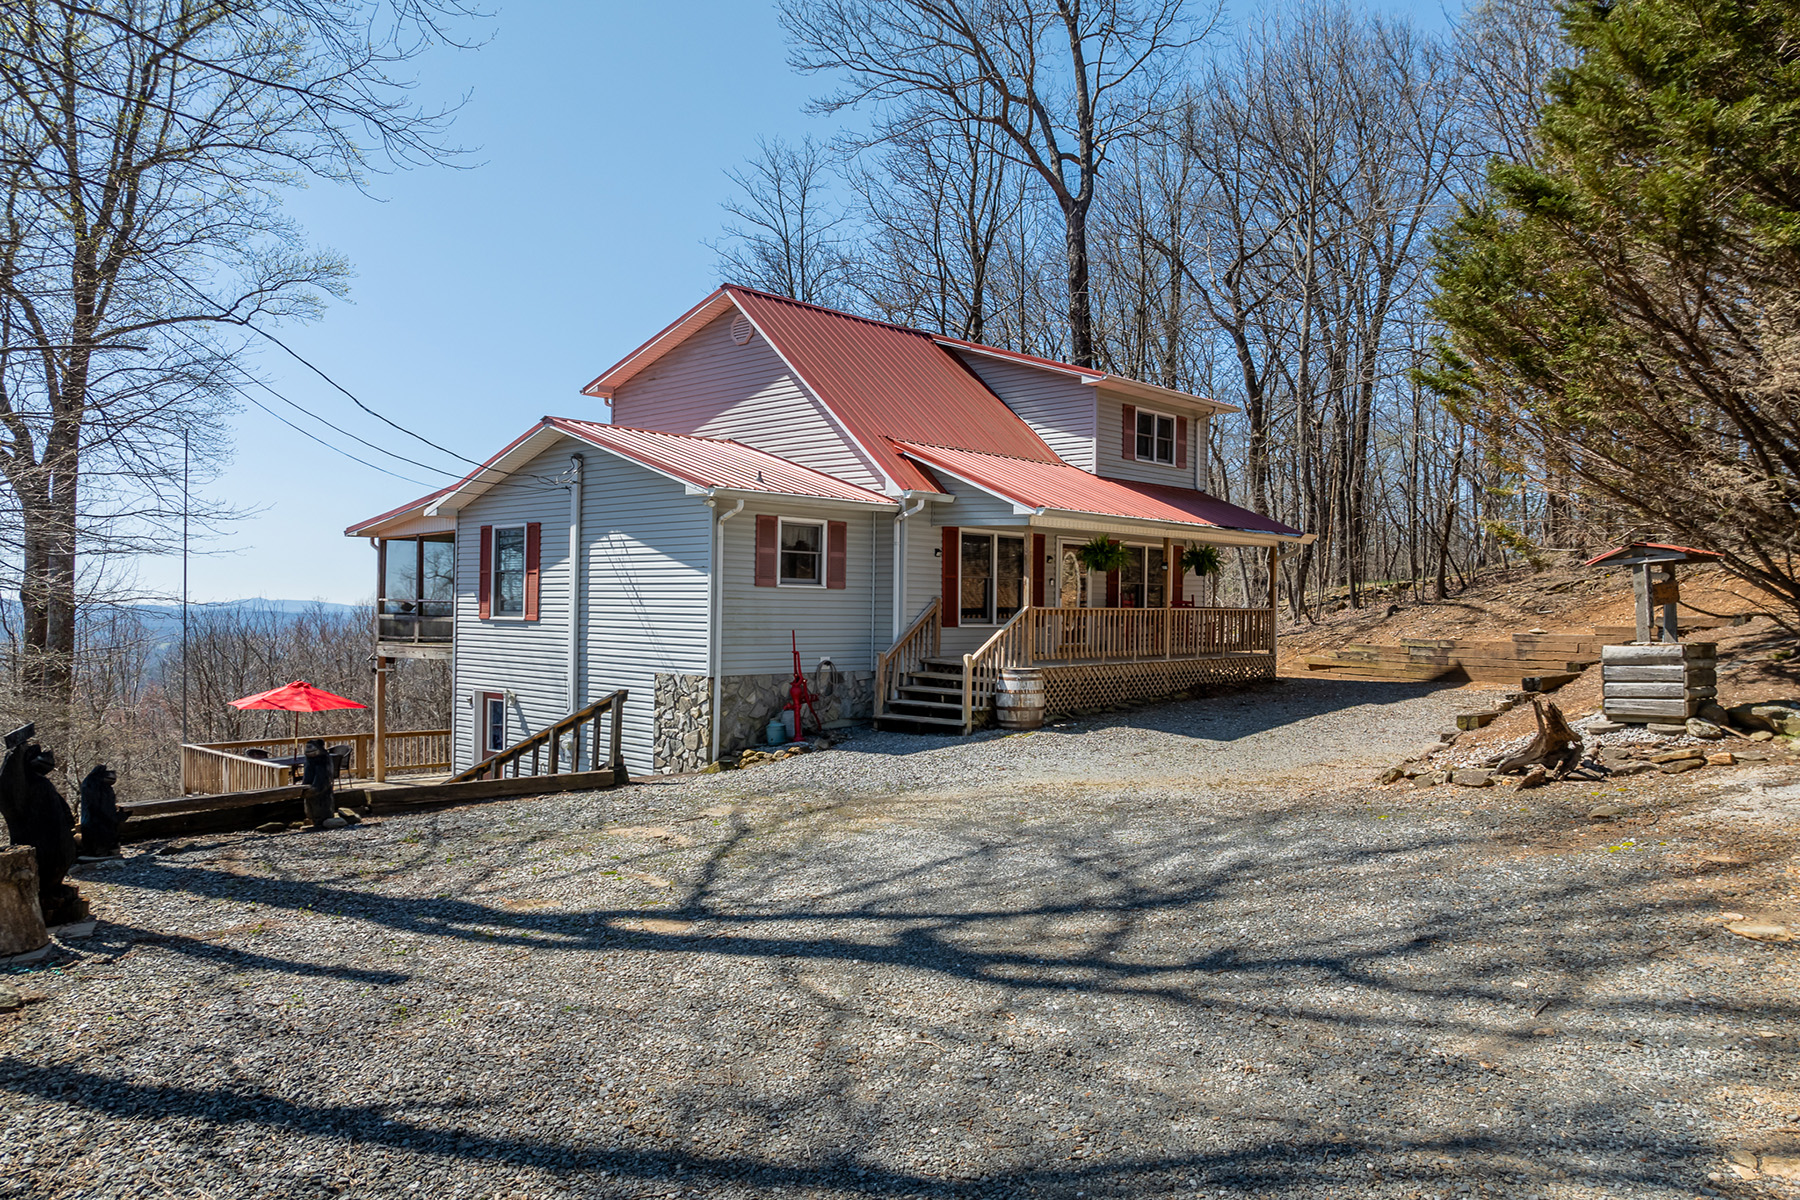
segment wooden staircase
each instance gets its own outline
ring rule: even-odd
[[[883,705],[875,724],[879,729],[918,733],[963,733],[965,729],[963,707],[965,663],[961,657],[925,657],[916,668],[903,673],[893,696]],[[977,709],[985,708],[989,697],[971,696]]]

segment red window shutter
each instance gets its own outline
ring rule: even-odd
[[[779,518],[774,515],[761,514],[756,519],[755,574],[754,585],[760,587],[775,587],[778,583],[779,559]]]
[[[832,521],[827,523],[826,567],[826,586],[830,589],[845,589],[847,585],[847,523],[842,521]]]
[[[1114,570],[1106,573],[1106,607],[1118,608],[1120,604],[1120,571]],[[1116,540],[1111,540],[1108,544],[1117,545]]]
[[[960,527],[944,527],[942,531],[941,568],[942,597],[941,602],[941,623],[943,627],[958,627],[960,622]]]
[[[1046,536],[1042,534],[1034,534],[1032,538],[1032,557],[1031,568],[1032,582],[1031,589],[1032,597],[1031,602],[1034,607],[1043,607],[1045,603],[1047,567],[1046,562]]]
[[[1136,460],[1136,409],[1134,405],[1122,405],[1122,445],[1121,452],[1122,458],[1128,461]]]
[[[1176,430],[1175,465],[1179,468],[1187,467],[1188,421],[1187,417],[1176,417]]]
[[[477,586],[478,606],[478,615],[480,619],[488,619],[491,615],[491,587],[493,540],[492,525],[482,525],[479,530],[478,555],[478,582]]]
[[[540,567],[541,547],[541,523],[533,522],[526,525],[524,597],[524,619],[530,621],[539,620]]]

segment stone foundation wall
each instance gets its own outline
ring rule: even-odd
[[[722,709],[721,750],[726,753],[766,744],[765,726],[787,706],[791,674],[777,674],[733,676],[725,678]],[[813,705],[823,723],[866,719],[872,716],[873,672],[815,672],[808,678],[814,692],[822,697]]]
[[[700,770],[716,757],[710,744],[712,719],[712,678],[698,675],[657,674],[655,704],[655,771],[674,772]],[[723,689],[722,754],[765,744],[765,727],[788,704],[790,674],[726,676]],[[873,715],[873,672],[825,672],[814,672],[809,683],[821,698],[813,705],[823,723],[865,720]]]
[[[710,746],[712,715],[712,682],[709,676],[659,673],[655,678],[654,747],[654,770],[660,773],[699,770],[712,761]]]

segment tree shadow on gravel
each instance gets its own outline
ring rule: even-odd
[[[1201,1185],[1258,1195],[1348,1185],[1361,1194],[1386,1183],[1454,1188],[1471,1180],[1467,1158],[1455,1171],[1393,1166],[1400,1157],[1494,1155],[1521,1162],[1507,1173],[1545,1181],[1555,1176],[1638,1195],[1689,1193],[1667,1177],[1671,1147],[1663,1144],[1661,1162],[1582,1168],[1586,1149],[1550,1144],[1528,1145],[1495,1134],[1421,1140],[1393,1134],[1365,1141],[1324,1136],[1296,1121],[1278,1121],[1269,1141],[1214,1153],[1120,1157],[1108,1162],[1053,1161],[1019,1165],[998,1173],[952,1177],[887,1169],[852,1152],[815,1156],[823,1161],[782,1163],[751,1154],[719,1155],[674,1148],[605,1145],[592,1136],[577,1143],[485,1132],[479,1115],[465,1124],[437,1127],[390,1117],[390,1105],[310,1104],[252,1088],[201,1088],[135,1083],[80,1068],[52,1067],[0,1056],[0,1088],[18,1098],[60,1102],[88,1114],[130,1121],[194,1121],[220,1132],[239,1126],[305,1136],[340,1145],[386,1148],[471,1164],[529,1167],[563,1177],[564,1184],[641,1181],[701,1188],[725,1187],[826,1189],[851,1194],[959,1197],[1087,1194],[1130,1197],[1171,1194]],[[1600,1109],[1571,1112],[1575,1121],[1601,1123],[1609,1115]],[[1705,1149],[1690,1143],[1676,1147],[1676,1159],[1697,1159]]]
[[[713,847],[682,903],[670,906],[599,905],[568,912],[511,909],[458,898],[401,898],[298,879],[260,879],[183,863],[152,860],[129,871],[131,885],[369,922],[396,932],[551,953],[627,949],[645,954],[833,961],[925,971],[966,983],[1265,1008],[1311,1019],[1389,1029],[1426,1022],[1400,1013],[1311,1011],[1304,1004],[1242,1002],[1239,993],[1259,986],[1280,994],[1297,979],[1364,991],[1388,1004],[1459,1001],[1522,1011],[1521,1000],[1571,1007],[1569,994],[1520,996],[1512,986],[1521,970],[1622,969],[1668,947],[1643,944],[1635,925],[1645,914],[1636,889],[1651,877],[1577,879],[1519,890],[1504,908],[1471,906],[1464,872],[1494,850],[1485,833],[1428,832],[1362,845],[1282,836],[1282,813],[1251,813],[1173,838],[1135,839],[1128,815],[1082,845],[1027,830],[964,834],[964,844],[901,866],[867,870],[856,882],[821,889],[800,902],[763,899],[804,885],[816,866],[807,847],[780,854],[747,879],[728,884],[722,867],[746,831],[736,828]],[[1180,922],[1185,954],[1136,955],[1132,945],[1152,922]],[[269,968],[393,983],[401,975],[269,959]],[[1347,905],[1390,902],[1364,892],[1387,892],[1419,911],[1388,911],[1348,929]],[[1214,910],[1247,905],[1261,912],[1254,936]],[[703,925],[692,934],[647,932],[640,922],[671,919]],[[1453,950],[1513,943],[1481,963],[1458,962]],[[1784,1022],[1800,1018],[1800,1001],[1762,1007],[1763,1020]],[[1706,903],[1698,898],[1658,910],[1667,920],[1700,910]],[[1049,882],[1037,896],[1016,885],[1023,869]],[[264,957],[206,943],[205,953],[257,962]],[[1426,882],[1414,878],[1421,857],[1445,860]],[[1658,1006],[1614,1000],[1610,1011],[1659,1012]],[[1469,1033],[1489,1032],[1481,1018],[1451,1021]],[[1281,849],[1277,860],[1246,851],[1248,844]],[[1404,874],[1407,886],[1396,888],[1387,873]],[[158,933],[135,939],[184,942]]]
[[[1654,870],[1605,858],[1606,871],[1547,866],[1527,874],[1479,828],[1380,820],[1381,813],[1342,810],[1324,827],[1283,812],[1232,813],[1152,826],[1130,809],[1010,824],[999,810],[923,832],[895,828],[839,842],[816,835],[821,809],[752,828],[739,818],[718,832],[676,906],[567,902],[568,911],[512,909],[459,896],[400,898],[306,879],[247,876],[196,861],[136,859],[112,877],[127,886],[259,904],[301,917],[329,913],[481,954],[489,950],[641,956],[692,971],[758,963],[760,988],[805,1002],[808,1023],[758,1047],[765,1060],[807,1059],[807,1110],[827,1113],[852,1149],[764,1150],[752,1121],[741,1153],[692,1145],[695,1132],[720,1123],[720,1096],[695,1083],[677,1086],[687,1148],[635,1138],[616,1126],[567,1141],[497,1133],[477,1115],[446,1131],[382,1105],[327,1105],[246,1089],[142,1085],[13,1058],[0,1060],[0,1087],[122,1118],[156,1112],[419,1151],[460,1161],[525,1163],[561,1174],[757,1190],[793,1187],[893,1195],[1160,1195],[1204,1185],[1237,1193],[1342,1188],[1345,1194],[1448,1188],[1493,1174],[1522,1195],[1565,1177],[1642,1196],[1689,1194],[1714,1150],[1681,1130],[1645,1128],[1646,1098],[1598,1073],[1583,1097],[1543,1103],[1532,1078],[1506,1076],[1505,1055],[1532,1047],[1535,1024],[1554,1019],[1605,1055],[1639,1056],[1645,1034],[1632,1024],[1670,1015],[1669,999],[1633,982],[1669,945],[1646,930],[1692,920],[1697,900],[1646,909],[1641,896]],[[1222,1071],[1183,1066],[1181,1044],[1154,1051],[1190,1090],[1146,1092],[1141,1063],[1112,1075],[1107,1042],[1024,1042],[1007,1050],[1002,1074],[1025,1094],[1180,1097],[1186,1128],[1211,1130],[1208,1149],[1166,1154],[1120,1142],[1077,1148],[1056,1129],[977,1153],[998,1164],[976,1179],[893,1169],[859,1148],[874,1129],[937,1142],[918,1128],[911,1095],[937,1096],[969,1125],[941,1140],[1020,1137],[949,1085],[983,1070],[991,1049],[970,1029],[914,1014],[939,1047],[940,1075],[896,1057],[902,1081],[873,1096],[849,1067],[869,1019],[807,991],[804,971],[855,970],[877,988],[924,976],[1018,1009],[1060,996],[1100,1009],[1129,1002],[1160,1005],[1240,1057],[1242,1077],[1273,1073],[1264,1101],[1248,1100]],[[1719,1035],[1704,1026],[1792,1025],[1800,1010],[1792,1000],[1752,1004],[1716,993],[1679,1004],[1685,1024],[1664,1042],[1719,1051]],[[390,984],[409,975],[255,954],[208,942],[181,951],[242,967]],[[1680,1085],[1688,1093],[1737,1080],[1737,1066],[1717,1058]],[[1433,1131],[1447,1097],[1469,1107],[1454,1136]],[[740,1102],[774,1130],[781,1102],[760,1092]],[[611,859],[562,869],[559,881],[578,881],[611,869]],[[559,1103],[585,1104],[581,1082],[545,1083]],[[631,927],[672,917],[696,925],[687,935]],[[1400,1087],[1389,1072],[1424,1064],[1430,1080]],[[469,876],[482,881],[518,864],[503,857]],[[282,946],[304,945],[305,925],[288,924]],[[1098,1015],[1078,1024],[1088,1038],[1109,1030]],[[1449,1047],[1428,1061],[1407,1054],[1428,1043]],[[1505,1104],[1505,1121],[1475,1106]]]

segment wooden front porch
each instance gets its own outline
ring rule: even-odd
[[[1275,616],[1270,608],[1100,608],[1024,607],[974,652],[955,657],[942,654],[941,600],[933,600],[900,639],[878,658],[876,668],[877,724],[922,726],[969,731],[987,720],[992,710],[995,686],[1004,668],[1031,667],[1042,670],[1049,716],[1174,693],[1205,683],[1238,683],[1275,678]]]

